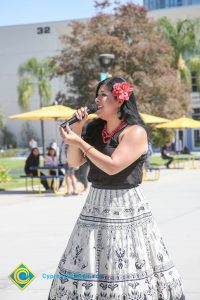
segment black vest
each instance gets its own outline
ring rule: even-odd
[[[113,175],[109,175],[101,170],[96,166],[87,158],[89,163],[90,169],[88,175],[88,181],[91,182],[93,187],[104,189],[129,189],[138,186],[142,181],[142,170],[143,164],[145,160],[146,155],[143,155],[133,163],[118,173]],[[93,146],[98,150],[104,154],[111,156],[113,152],[119,143],[118,138],[121,132],[125,129],[127,125],[122,128],[117,132],[113,136],[107,144],[103,143],[101,134],[104,124],[95,128],[94,124],[89,124],[86,129],[86,133],[82,136],[84,140]]]

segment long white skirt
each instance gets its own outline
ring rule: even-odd
[[[66,248],[62,256],[56,271],[49,294],[48,300],[185,300],[181,279],[171,259],[159,230],[150,210],[148,202],[144,198],[142,191],[140,187],[129,189],[118,190],[108,189],[99,189],[91,187],[83,208],[79,216],[72,232]]]

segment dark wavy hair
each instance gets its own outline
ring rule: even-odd
[[[147,133],[148,139],[149,142],[150,140],[150,134],[149,130],[140,115],[137,108],[135,97],[134,93],[132,92],[130,96],[128,101],[124,101],[120,108],[121,116],[119,117],[120,121],[121,119],[125,119],[129,125],[139,125],[143,127]],[[108,90],[112,92],[113,88],[113,86],[117,83],[126,82],[125,80],[119,77],[113,77],[105,79],[98,84],[96,90],[96,98],[98,95],[98,93],[101,86],[104,85],[108,88]],[[100,125],[104,125],[106,121],[99,118],[95,120],[94,121],[96,126]]]
[[[39,151],[38,147],[33,147],[31,150],[31,152],[29,156],[32,155],[30,156],[35,156],[33,153],[36,148],[38,150],[38,154],[37,157],[39,157],[40,153],[39,155]]]

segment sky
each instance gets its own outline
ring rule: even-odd
[[[4,26],[26,24],[37,23],[51,21],[57,21],[86,18],[89,18],[95,15],[96,11],[94,7],[94,0],[0,0],[0,26]],[[122,3],[132,2],[136,4],[142,4],[142,0],[120,0],[121,4]]]

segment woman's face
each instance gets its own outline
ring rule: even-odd
[[[50,149],[49,152],[50,156],[55,156],[55,150],[54,149]]]
[[[117,100],[113,95],[112,92],[109,91],[106,85],[102,85],[99,90],[97,98],[95,100],[96,105],[97,103],[98,109],[96,112],[97,115],[102,119],[106,120],[110,117],[117,114],[117,112],[122,103],[122,101],[121,100]]]
[[[33,150],[33,154],[34,156],[38,156],[39,154],[39,152],[37,148]]]

